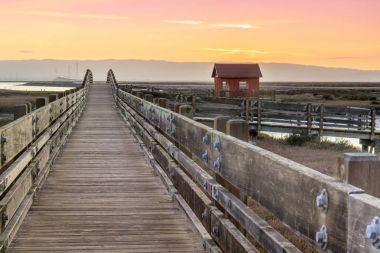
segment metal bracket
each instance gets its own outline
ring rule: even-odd
[[[326,250],[327,249],[328,241],[328,233],[326,225],[323,225],[320,230],[321,231],[316,232],[316,237],[315,239],[317,243],[321,248],[322,250]]]
[[[213,198],[218,200],[219,198],[219,193],[216,187],[217,186],[212,185],[212,196]]]
[[[208,143],[209,145],[209,135],[206,133],[202,138],[202,142],[207,145]]]
[[[326,189],[323,189],[320,194],[316,197],[316,203],[317,207],[321,208],[322,210],[326,212],[328,208],[328,194]]]
[[[206,221],[208,217],[208,212],[207,208],[205,208],[201,215],[202,220]]]
[[[215,150],[216,150],[220,151],[221,147],[221,143],[220,138],[218,135],[215,140],[213,145]]]
[[[372,241],[372,244],[375,248],[380,249],[380,218],[377,216],[373,218],[371,224],[367,225],[366,230],[366,237]]]
[[[219,171],[221,168],[221,160],[219,156],[217,159],[217,161],[216,159],[213,163],[214,168],[218,169]]]
[[[202,159],[206,162],[208,162],[209,157],[208,156],[208,152],[206,149],[205,153],[202,154]]]
[[[1,135],[1,144],[5,144],[7,142],[7,138],[3,132]]]
[[[218,224],[214,224],[212,227],[212,233],[217,236],[219,236],[219,225]]]

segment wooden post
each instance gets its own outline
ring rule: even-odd
[[[36,109],[40,108],[46,105],[47,103],[47,99],[45,98],[37,98],[36,101]]]
[[[144,93],[142,92],[136,92],[136,96],[140,98],[144,98]]]
[[[57,100],[58,96],[59,95],[54,94],[50,94],[52,95],[49,95],[49,103],[53,102],[53,101]]]
[[[249,126],[247,122],[247,121],[239,119],[230,119],[232,120],[228,120],[226,126],[226,133],[239,139],[248,142],[249,140],[249,129],[248,131]]]
[[[257,131],[260,131],[261,129],[261,114],[262,108],[261,109],[262,104],[261,106],[261,101],[259,98],[257,101]]]
[[[214,119],[214,129],[221,132],[225,133],[227,132],[226,127],[227,121],[231,119],[229,116],[219,116]]]
[[[322,136],[323,135],[324,123],[324,104],[321,104],[320,107],[320,112],[319,127],[319,136]]]
[[[167,106],[167,99],[165,98],[159,98],[158,101],[158,105],[164,108],[168,107]]]
[[[312,106],[311,104],[307,104],[307,125],[308,135],[311,135],[312,125],[312,117],[311,112]]]
[[[380,161],[378,156],[373,154],[363,153],[346,153],[344,156],[344,181],[349,184],[353,185],[362,189],[366,191],[367,193],[376,197],[380,197],[380,185],[379,181],[380,177]]]
[[[194,111],[192,106],[190,105],[181,105],[179,108],[179,112],[180,114],[185,116],[189,118],[193,118],[194,116]]]
[[[376,109],[372,108],[371,111],[371,139],[372,141],[375,137],[376,123]]]
[[[12,111],[14,116],[14,120],[15,120],[22,117],[28,113],[28,106],[25,104],[21,104],[23,105],[18,105],[14,106],[11,110]]]
[[[150,102],[153,102],[153,95],[151,94],[145,94],[144,97],[144,99]]]

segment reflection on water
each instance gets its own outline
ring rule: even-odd
[[[10,90],[19,91],[41,91],[56,92],[60,92],[74,88],[76,87],[63,87],[43,86],[27,86],[23,85],[27,83],[23,82],[0,82],[0,89]]]

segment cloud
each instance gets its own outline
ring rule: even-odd
[[[92,19],[111,20],[124,20],[128,18],[124,16],[108,15],[86,14],[71,13],[59,12],[44,12],[30,11],[26,11],[21,13],[23,13],[23,14],[39,16],[53,17],[68,18],[73,18]]]
[[[202,21],[186,20],[163,20],[163,22],[168,23],[178,24],[191,25],[200,25],[204,23]]]
[[[34,52],[31,50],[20,50],[19,53],[25,54],[29,54]]]
[[[225,28],[232,28],[247,29],[251,29],[256,28],[256,27],[250,24],[215,24],[212,26],[216,27]]]
[[[237,48],[233,49],[215,48],[202,48],[202,50],[207,51],[211,51],[225,53],[237,54],[241,53],[258,54],[266,54],[268,53],[263,51],[252,49],[243,49]]]

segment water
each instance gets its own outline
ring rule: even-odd
[[[0,89],[8,90],[21,91],[39,91],[58,92],[62,92],[71,89],[76,87],[64,87],[44,86],[30,86],[24,85],[27,83],[25,82],[0,82]]]
[[[361,149],[362,145],[361,147],[360,140],[356,138],[337,137],[323,136],[322,138],[329,141],[337,143],[337,142],[342,141],[346,141],[355,147]],[[268,132],[264,132],[263,130],[263,134],[264,133],[275,138],[281,139],[286,137],[290,135],[287,133],[282,133]]]

